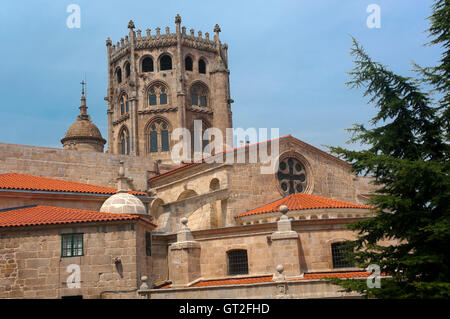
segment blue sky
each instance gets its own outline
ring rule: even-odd
[[[281,135],[290,134],[323,149],[325,145],[344,145],[350,135],[344,130],[354,123],[366,123],[375,113],[375,109],[366,103],[361,91],[350,89],[344,85],[353,66],[350,54],[351,36],[355,37],[371,56],[402,75],[411,75],[411,60],[423,66],[436,64],[440,56],[440,48],[423,45],[429,41],[427,32],[431,0],[366,0],[228,1],[100,1],[62,0],[19,1],[5,0],[0,7],[0,37],[2,41],[0,84],[2,100],[0,111],[0,142],[61,148],[60,140],[79,112],[80,98],[80,82],[85,72],[88,84],[87,104],[89,115],[107,138],[106,95],[107,82],[105,41],[108,36],[115,42],[127,34],[127,22],[133,18],[137,29],[143,29],[169,26],[174,31],[174,17],[178,12],[182,17],[182,25],[211,34],[216,23],[222,28],[221,40],[229,45],[229,59],[233,119],[234,127],[279,127]],[[69,29],[66,25],[67,14],[66,9],[69,4],[78,4],[81,9],[81,29]],[[365,11],[369,4],[378,4],[381,9],[381,29],[369,29],[365,23],[369,14]]]

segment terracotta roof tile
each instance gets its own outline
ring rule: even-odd
[[[0,174],[0,189],[19,190],[42,191],[61,192],[84,193],[111,195],[117,193],[117,189],[109,187],[99,186],[88,184],[43,177],[25,174],[13,173],[8,173],[4,174]],[[140,196],[148,196],[145,192],[130,191],[129,193]]]
[[[303,278],[300,279],[302,280],[317,279],[330,278],[334,277],[335,278],[354,278],[363,277],[367,277],[371,274],[368,272],[357,271],[353,272],[337,272],[317,273],[305,273]]]
[[[256,283],[271,282],[272,280],[272,276],[258,276],[258,277],[236,278],[232,278],[220,280],[209,280],[201,281],[196,283],[189,287],[195,287],[216,286],[229,285],[250,284]]]
[[[67,208],[44,206],[30,206],[21,208],[6,210],[7,209],[0,210],[0,228],[13,227],[58,224],[84,223],[89,222],[104,222],[113,221],[136,220],[140,219],[156,227],[156,225],[138,216],[125,214],[106,213],[95,211]]]
[[[351,208],[368,209],[372,209],[373,207],[365,205],[341,201],[315,195],[306,194],[300,193],[295,193],[270,203],[249,211],[235,217],[238,218],[251,215],[268,213],[273,212],[279,211],[280,206],[285,205],[287,206],[289,210],[303,210],[314,209],[337,208]]]
[[[205,280],[197,282],[188,287],[200,287],[217,286],[232,285],[249,284],[258,283],[273,282],[271,275],[267,276],[259,276],[243,278],[233,278],[210,280]],[[351,272],[336,272],[314,273],[305,273],[302,278],[293,278],[287,280],[310,280],[328,278],[364,278],[369,276],[371,274],[369,272],[361,271],[355,271]],[[159,289],[171,288],[172,284],[166,284],[166,285],[159,287]]]

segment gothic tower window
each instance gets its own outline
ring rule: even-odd
[[[185,59],[185,70],[188,71],[193,71],[193,62],[191,57],[187,56]]]
[[[148,126],[148,149],[150,153],[164,152],[168,152],[170,150],[169,137],[169,126],[168,122],[162,119],[156,119],[151,122]]]
[[[126,94],[123,94],[120,99],[120,109],[121,115],[127,114],[129,111],[129,103],[128,98]]]
[[[129,155],[130,153],[130,142],[128,129],[125,127],[123,127],[119,136],[119,151],[124,155]]]
[[[171,70],[172,68],[172,60],[170,56],[171,55],[164,54],[160,59],[160,69],[161,71],[166,70]]]
[[[128,78],[129,78],[131,71],[130,63],[127,62],[125,65],[125,77]]]
[[[154,70],[153,59],[150,57],[145,57],[142,61],[142,72],[153,72]]]
[[[118,83],[121,83],[122,81],[122,72],[120,68],[117,68],[116,73],[116,78]]]
[[[297,158],[293,157],[288,157],[281,160],[279,164],[279,169],[277,173],[277,178],[280,184],[281,189],[284,195],[289,195],[295,193],[301,193],[305,191],[307,182],[306,172],[303,165]]]
[[[191,92],[191,104],[194,105],[205,107],[207,106],[208,95],[208,91],[206,87],[202,85],[198,84],[197,84],[192,87]]]
[[[148,96],[149,104],[150,106],[159,105],[157,104],[163,105],[168,104],[168,88],[162,84],[160,83],[156,83],[150,87],[148,91]]]
[[[198,65],[199,73],[206,74],[206,64],[204,60],[202,59],[200,59],[198,63]]]

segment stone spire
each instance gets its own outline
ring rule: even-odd
[[[80,108],[80,114],[78,118],[81,120],[90,120],[90,118],[88,114],[87,113],[87,107],[86,102],[85,89],[86,83],[84,79],[83,81],[79,83],[82,85],[81,106],[80,104],[79,110]]]

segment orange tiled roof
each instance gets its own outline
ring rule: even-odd
[[[303,210],[314,209],[337,208],[349,208],[372,209],[373,207],[365,205],[341,201],[315,195],[306,194],[302,193],[295,193],[255,209],[249,211],[235,217],[238,218],[251,215],[268,213],[273,212],[279,211],[280,206],[285,205],[287,206],[289,210]]]
[[[118,189],[114,188],[94,185],[68,181],[31,175],[15,173],[7,173],[5,174],[0,174],[0,189],[19,190],[44,191],[59,192],[85,193],[111,195],[116,194]],[[147,194],[143,192],[130,191],[129,193],[135,195],[146,196]]]
[[[304,280],[315,279],[330,278],[334,277],[335,278],[354,278],[363,277],[367,277],[371,274],[368,272],[357,271],[353,272],[338,272],[318,273],[305,273],[303,278],[301,279]]]
[[[85,223],[88,222],[103,222],[114,221],[135,220],[140,219],[155,226],[156,225],[138,216],[126,214],[106,213],[95,211],[67,208],[44,206],[37,205],[15,209],[5,210],[0,210],[0,228],[9,227],[31,226],[57,224]]]
[[[220,280],[209,280],[201,281],[196,283],[189,287],[202,287],[209,286],[228,285],[249,284],[256,283],[271,282],[272,280],[272,276],[258,276],[258,277],[236,278],[232,278]]]
[[[232,278],[212,280],[206,280],[197,282],[189,287],[199,287],[216,286],[233,285],[248,284],[269,282],[273,282],[271,274],[267,276],[261,276],[242,278]],[[361,271],[356,271],[352,272],[337,272],[315,273],[305,273],[302,278],[293,278],[287,280],[308,280],[328,278],[362,278],[367,277],[371,274],[369,272]],[[162,289],[170,288],[172,284],[167,284],[159,288]]]

